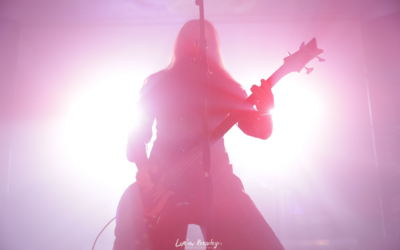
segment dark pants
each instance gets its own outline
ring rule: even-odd
[[[113,250],[126,250],[130,249],[151,250],[175,250],[184,249],[181,243],[185,241],[187,232],[188,224],[196,224],[204,227],[204,204],[203,199],[198,199],[193,202],[175,202],[173,206],[167,206],[161,212],[159,217],[147,218],[143,215],[143,210],[139,211],[135,210],[135,214],[130,213],[132,204],[137,202],[139,198],[138,189],[136,184],[132,184],[125,192],[122,197],[118,208],[117,221],[117,226],[115,232],[116,237]],[[213,249],[217,245],[215,249],[232,250],[280,250],[284,249],[280,242],[250,198],[244,191],[242,183],[238,177],[232,173],[225,173],[222,177],[218,178],[218,182],[213,183],[214,194],[213,219],[213,239],[214,245],[210,245],[207,249]],[[144,223],[151,219],[158,220],[153,225]],[[197,240],[192,248],[186,247],[189,249],[198,249]]]

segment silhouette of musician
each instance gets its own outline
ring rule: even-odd
[[[149,76],[141,90],[138,104],[141,114],[140,124],[130,134],[127,150],[128,160],[135,163],[138,169],[136,180],[125,192],[119,204],[117,215],[116,237],[113,250],[144,249],[158,250],[181,249],[198,249],[198,242],[186,242],[187,224],[196,224],[204,228],[205,224],[204,189],[204,171],[201,165],[201,157],[190,165],[187,171],[181,173],[174,168],[189,151],[202,140],[203,129],[202,125],[204,102],[204,85],[195,79],[198,71],[199,49],[197,43],[199,36],[199,20],[191,20],[184,24],[177,37],[171,62],[167,68]],[[207,249],[242,250],[279,250],[284,249],[280,242],[250,198],[245,192],[241,180],[234,174],[224,144],[224,139],[220,138],[211,148],[211,159],[213,190],[213,242],[208,242]],[[243,108],[243,101],[247,98],[247,94],[238,83],[234,81],[224,67],[221,55],[217,32],[210,22],[205,21],[205,31],[209,69],[210,94],[208,108],[209,132],[213,131],[232,112]],[[265,140],[272,134],[272,122],[269,111],[274,105],[274,99],[270,88],[262,89],[254,85],[251,90],[257,97],[258,101],[255,108],[248,104],[244,109],[246,115],[236,124],[247,135]],[[168,177],[175,174],[180,177],[167,185],[172,188],[166,191],[160,200],[166,199],[148,209],[138,206],[147,194],[152,194],[158,181],[163,181],[168,172]],[[149,158],[147,154],[147,146],[153,135],[152,128],[156,121],[156,136]],[[150,199],[152,195],[147,195],[146,199]]]

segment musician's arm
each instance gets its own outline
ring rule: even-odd
[[[138,170],[136,174],[136,180],[139,186],[142,190],[147,191],[151,190],[154,185],[153,184],[150,177],[149,172],[153,171],[155,174],[156,169],[151,165],[147,156],[147,145],[151,139],[152,135],[152,126],[155,118],[148,118],[143,120],[142,120],[140,125],[131,133],[128,140],[127,151],[127,156],[128,160],[135,163]]]
[[[131,162],[135,163],[138,169],[141,170],[145,168],[150,165],[149,160],[147,156],[147,148],[146,144],[150,142],[152,135],[152,126],[155,118],[149,117],[145,117],[141,122],[130,134],[128,139],[127,150],[127,159]]]
[[[147,156],[147,145],[150,141],[152,137],[152,127],[156,116],[155,113],[155,109],[157,106],[156,100],[157,100],[156,96],[158,88],[156,86],[158,81],[157,78],[157,74],[153,74],[146,79],[145,83],[140,91],[140,97],[137,103],[136,102],[136,107],[140,115],[134,128],[129,135],[127,149],[127,159],[131,162],[135,163],[137,167],[138,171],[146,169],[150,166],[148,157]]]
[[[264,115],[259,112],[255,111],[251,112],[249,110],[249,114],[244,117],[239,121],[238,125],[241,130],[247,135],[265,140],[269,138],[271,136],[273,129],[273,125],[272,120],[270,115]]]
[[[270,111],[274,108],[274,97],[272,92],[271,87],[265,80],[260,80],[265,87],[261,88],[255,85],[250,89],[257,100],[256,107],[257,111],[252,107],[249,108],[248,114],[239,121],[238,125],[241,130],[247,135],[251,136],[265,140],[269,138],[272,134],[273,126],[272,119]]]

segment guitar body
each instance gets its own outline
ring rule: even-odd
[[[116,239],[115,245],[124,244],[124,242],[118,242],[117,239],[134,238],[130,243],[135,245],[128,247],[134,249],[151,249],[150,243],[149,239],[155,231],[157,222],[160,218],[156,211],[161,211],[165,204],[157,206],[158,204],[152,208],[145,208],[142,204],[141,199],[142,195],[138,184],[135,182],[127,188],[122,196],[118,205],[116,220],[116,230],[115,232],[118,237]]]
[[[155,201],[154,199],[153,204],[155,204],[151,207],[145,207],[142,205],[146,216],[153,216],[158,215],[167,203],[169,200],[171,196],[175,195],[175,193],[171,191],[168,191],[164,189],[162,191],[161,188],[159,192],[160,194]]]
[[[183,206],[199,200],[199,197],[188,192],[188,186],[183,183],[177,183],[166,188],[163,182],[163,176],[158,176],[153,178],[158,180],[153,188],[150,192],[143,192],[136,182],[128,187],[122,196],[118,206],[116,221],[117,225],[115,233],[122,237],[116,237],[122,239],[130,238],[130,244],[136,244],[133,246],[129,246],[133,249],[152,249],[150,237],[151,239],[157,232],[159,224],[164,221],[169,219],[169,212],[179,206]],[[190,182],[193,178],[186,176]],[[198,191],[202,191],[201,187]]]
[[[162,174],[152,175],[151,178],[155,185],[150,191],[144,192],[136,182],[128,187],[122,196],[118,206],[116,221],[117,225],[116,229],[116,233],[122,236],[121,238],[129,237],[135,239],[130,242],[135,242],[135,246],[139,249],[146,249],[145,245],[151,249],[149,240],[157,231],[159,222],[163,220],[167,219],[164,212],[175,208],[176,207],[189,204],[199,200],[198,193],[202,191],[202,170],[198,164],[192,165],[191,172],[184,174],[183,178],[167,185],[165,182],[166,178],[172,171]],[[191,187],[201,187],[192,191]]]

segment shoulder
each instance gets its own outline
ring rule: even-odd
[[[142,87],[140,91],[140,96],[144,96],[149,95],[153,93],[158,89],[158,85],[160,85],[163,81],[164,76],[165,78],[166,70],[162,70],[153,74],[146,78]]]

